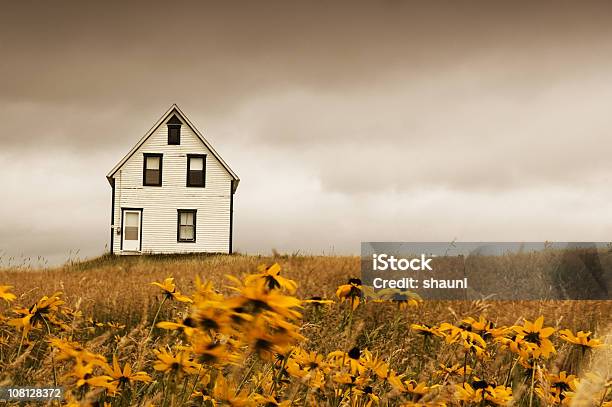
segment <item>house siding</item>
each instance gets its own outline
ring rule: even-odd
[[[206,252],[229,253],[231,249],[230,237],[231,212],[232,208],[231,185],[232,177],[224,167],[186,123],[182,125],[180,145],[168,145],[167,125],[163,122],[114,174],[114,200],[113,223],[117,229],[121,224],[122,208],[142,208],[142,253],[177,253]],[[196,243],[177,242],[177,209],[197,209]],[[143,186],[143,153],[163,153],[162,186]],[[206,183],[204,188],[186,186],[187,154],[206,154]],[[113,236],[113,253],[121,254],[121,235],[114,231]]]

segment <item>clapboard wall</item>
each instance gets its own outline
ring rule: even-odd
[[[232,176],[192,129],[184,121],[181,127],[180,145],[168,145],[168,127],[163,121],[138,149],[132,152],[128,159],[111,177],[114,184],[114,199],[112,243],[113,253],[122,255],[120,228],[121,224],[122,208],[142,208],[142,253],[173,253],[214,252],[227,253],[231,251],[230,235],[231,222]],[[196,239],[195,243],[177,242],[177,209],[197,209]],[[143,186],[143,162],[145,153],[163,153],[162,166],[162,186]],[[206,154],[205,167],[205,187],[186,187],[187,154]]]

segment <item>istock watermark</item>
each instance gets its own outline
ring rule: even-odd
[[[367,296],[403,299],[408,295],[415,296],[425,299],[463,300],[485,299],[500,300],[612,300],[612,244],[605,242],[363,242],[361,246],[361,262],[362,282]]]

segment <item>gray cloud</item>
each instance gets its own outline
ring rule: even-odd
[[[61,262],[72,249],[91,256],[102,252],[106,243],[111,192],[103,176],[129,150],[172,102],[178,103],[243,179],[236,198],[236,246],[245,251],[287,250],[357,252],[360,240],[495,239],[604,240],[610,225],[603,214],[609,212],[612,137],[609,107],[612,94],[611,4],[603,2],[514,3],[509,4],[404,1],[311,3],[266,2],[94,3],[60,1],[51,3],[15,2],[4,5],[0,20],[0,157],[5,198],[0,203],[0,251],[6,255],[45,256]]]

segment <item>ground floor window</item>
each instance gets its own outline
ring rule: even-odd
[[[196,242],[196,210],[178,209],[178,215],[177,238],[178,242]]]

